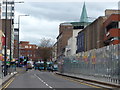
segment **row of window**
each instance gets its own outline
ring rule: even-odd
[[[109,24],[106,28],[107,32],[111,29],[114,28],[119,28],[119,26],[118,22],[113,22]]]
[[[14,1],[7,1],[7,4],[14,4]],[[1,3],[6,4],[6,2],[4,1]]]
[[[34,51],[28,50],[22,50],[19,52],[24,53],[36,53]]]
[[[120,40],[120,37],[114,37],[110,40],[112,41],[116,40]]]
[[[8,12],[7,15],[8,16],[14,16],[14,12],[10,13],[12,12]],[[4,12],[3,11],[2,16],[5,16],[6,14],[6,12]]]
[[[25,46],[25,48],[32,48],[37,49],[39,47],[31,46]]]
[[[7,11],[14,11],[14,6],[7,6]],[[6,6],[2,6],[2,11],[6,11]]]
[[[26,56],[31,57],[35,57],[37,55],[33,54],[29,54]]]
[[[29,54],[25,55],[25,54],[23,56],[33,57],[37,57],[36,56],[35,54]],[[22,55],[22,54],[21,53],[21,55]]]

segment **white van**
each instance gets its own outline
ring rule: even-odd
[[[31,69],[34,67],[33,62],[34,61],[27,61],[26,70]]]

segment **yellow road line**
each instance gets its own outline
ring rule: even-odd
[[[102,88],[94,85],[93,85],[85,83],[75,80],[62,76],[60,76],[55,74],[53,75],[58,76],[65,79],[70,81],[79,83],[85,85],[96,88]]]
[[[13,78],[9,80],[2,88],[2,90],[6,90],[4,89],[6,88],[12,83],[15,78]]]
[[[5,89],[6,88],[12,83],[15,78],[14,78],[6,85]]]
[[[19,74],[16,74],[17,77]]]
[[[8,84],[11,79],[5,83],[2,87],[4,87]]]
[[[6,82],[2,87],[1,89],[0,87],[0,90],[8,84],[13,78],[12,78]],[[19,74],[16,74],[17,77]]]

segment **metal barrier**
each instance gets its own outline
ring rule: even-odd
[[[7,68],[7,75],[9,75],[14,72],[16,71],[16,65],[12,65],[8,67]],[[4,69],[1,65],[0,70],[0,79],[3,79],[4,77]]]
[[[78,75],[82,77],[86,77],[91,79],[98,80],[105,82],[113,83],[116,84],[120,84],[120,44],[116,45],[112,45],[97,49],[94,49],[86,52],[82,52],[73,56],[61,58],[59,61],[59,71],[62,73],[66,73],[71,74]]]

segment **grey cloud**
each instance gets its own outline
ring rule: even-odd
[[[70,2],[66,3],[67,2],[61,3],[56,2],[52,3],[47,3],[43,2],[39,3],[38,1],[38,3],[32,2],[34,3],[28,2],[30,3],[21,4],[20,6],[20,4],[17,6],[22,8],[16,9],[20,12],[29,13],[31,15],[40,19],[41,18],[52,20],[68,21],[79,21],[79,19],[80,17],[83,4],[83,3],[80,2],[76,3],[77,2],[71,3],[72,2],[68,3]],[[97,2],[86,2],[87,10],[89,12],[93,11],[97,12],[101,12],[102,15],[102,11],[103,13],[105,8],[109,8],[112,6],[110,5],[115,6],[116,4],[116,2],[112,3],[114,2],[99,2],[101,3]],[[92,15],[97,16],[95,17],[99,16],[95,14],[97,13],[88,13],[88,16],[89,14],[92,18]]]
[[[18,12],[24,14],[29,14],[30,16],[26,18],[24,17],[21,21],[21,40],[27,40],[32,42],[33,43],[38,43],[39,39],[43,37],[48,37],[54,39],[57,37],[59,29],[59,24],[66,21],[68,22],[71,21],[79,21],[83,4],[83,2],[72,3],[66,2],[68,3],[46,3],[40,2],[42,3],[37,3],[27,2],[29,3],[20,4],[16,4],[16,12]],[[86,7],[88,12],[88,16],[91,17],[96,18],[96,17],[104,15],[104,12],[106,8],[117,8],[117,2],[108,2],[104,3],[100,2],[86,2]]]

